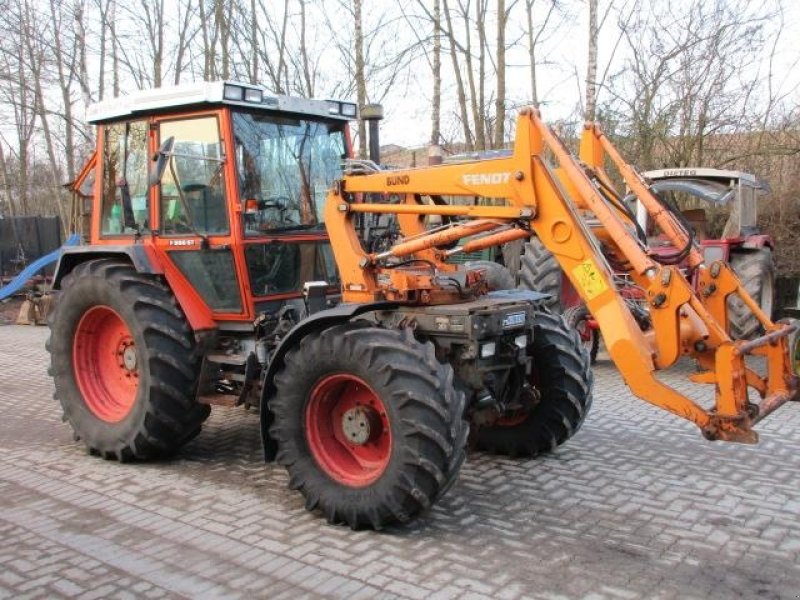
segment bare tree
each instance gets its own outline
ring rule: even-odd
[[[537,24],[534,19],[534,6],[538,0],[525,0],[526,18],[526,35],[529,65],[531,88],[531,102],[534,106],[539,107],[540,103],[537,79],[537,65],[539,58],[537,49],[543,36],[548,29],[552,18],[556,11],[559,5],[556,0],[544,0],[548,3],[544,18],[540,24]]]
[[[430,144],[435,145],[439,145],[441,138],[441,7],[440,0],[434,0],[433,11],[433,49],[432,70],[433,88],[431,106],[431,129]]]
[[[762,7],[755,8],[746,2],[694,0],[679,11],[672,8],[644,7],[623,31],[629,50],[629,57],[609,88],[612,98],[608,107],[630,141],[628,150],[643,167],[676,166],[707,162],[705,146],[709,136],[746,131],[763,121],[765,104],[758,102],[756,91],[761,83],[761,77],[743,77],[745,71],[756,72],[765,43],[765,28],[771,14]]]
[[[596,85],[598,66],[598,0],[588,0],[588,38],[587,71],[585,93],[586,93],[584,117],[585,121],[594,122],[596,118],[596,110],[597,90]]]

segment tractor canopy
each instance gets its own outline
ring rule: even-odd
[[[87,111],[87,121],[93,124],[128,119],[134,116],[154,115],[159,116],[171,110],[184,111],[190,108],[218,105],[247,108],[253,110],[266,110],[282,113],[348,121],[354,120],[357,116],[357,104],[335,100],[320,100],[272,94],[262,86],[233,81],[212,81],[137,91],[127,95],[92,104]]]
[[[650,184],[650,189],[660,197],[677,204],[701,237],[728,239],[757,235],[757,198],[770,192],[768,184],[749,173],[739,171],[704,168],[655,169],[641,174]],[[643,212],[637,208],[637,214]]]

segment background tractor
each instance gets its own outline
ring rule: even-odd
[[[776,278],[773,254],[774,242],[771,236],[759,230],[757,220],[759,198],[769,192],[769,186],[750,173],[704,168],[654,170],[642,173],[651,192],[674,209],[698,243],[708,265],[718,259],[729,263],[750,295],[770,319],[774,313]],[[548,307],[555,312],[563,313],[565,320],[578,331],[595,362],[600,342],[599,327],[568,279],[564,277],[555,258],[536,238],[524,243],[515,242],[504,249],[504,262],[516,276],[516,286],[525,289],[534,289],[549,294]],[[631,193],[621,200],[635,216],[641,237],[645,239],[652,255],[668,257],[677,253],[673,243],[655,224],[637,194]],[[751,339],[764,332],[754,313],[736,296],[729,298],[729,314],[731,334],[734,339]],[[641,292],[633,285],[621,285],[621,290],[632,302],[640,305],[641,321],[647,323]],[[605,191],[609,194],[617,194],[609,185]]]
[[[773,254],[774,242],[771,236],[760,231],[757,223],[759,198],[769,193],[769,186],[749,173],[705,168],[658,169],[641,173],[649,182],[653,192],[682,208],[681,213],[693,230],[707,261],[722,260],[729,263],[749,293],[767,315],[772,316],[775,302],[775,270]],[[750,339],[762,331],[760,323],[738,298],[732,298],[729,306],[732,334],[736,339]],[[654,234],[651,219],[633,195],[639,225],[650,234]],[[660,234],[648,238],[654,252],[669,251],[670,243]]]

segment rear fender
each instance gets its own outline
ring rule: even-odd
[[[392,309],[396,307],[396,303],[384,302],[362,304],[341,304],[334,308],[318,312],[295,325],[283,339],[273,354],[267,367],[263,372],[261,385],[260,414],[261,435],[265,458],[267,462],[273,461],[277,453],[277,444],[269,433],[269,428],[272,423],[272,416],[268,408],[270,398],[275,394],[274,379],[276,373],[283,367],[285,354],[298,344],[305,337],[310,334],[353,319],[357,316],[371,311]]]
[[[57,264],[53,279],[53,289],[58,290],[64,277],[70,273],[75,267],[87,261],[106,258],[117,258],[132,264],[138,272],[148,274],[163,274],[163,270],[151,249],[142,245],[105,245],[101,247],[87,245],[85,246],[65,247]]]
[[[217,328],[211,310],[194,289],[186,285],[177,269],[171,265],[166,270],[155,249],[148,245],[133,244],[129,245],[107,245],[97,246],[93,245],[70,247],[65,248],[57,264],[53,281],[53,290],[59,290],[64,277],[80,264],[92,260],[108,258],[114,258],[130,263],[139,273],[163,276],[184,313],[193,331],[205,331]]]

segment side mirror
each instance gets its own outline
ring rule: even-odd
[[[148,179],[148,184],[150,188],[160,183],[174,147],[175,140],[174,136],[169,136],[162,144],[153,160],[155,165],[151,170]]]

